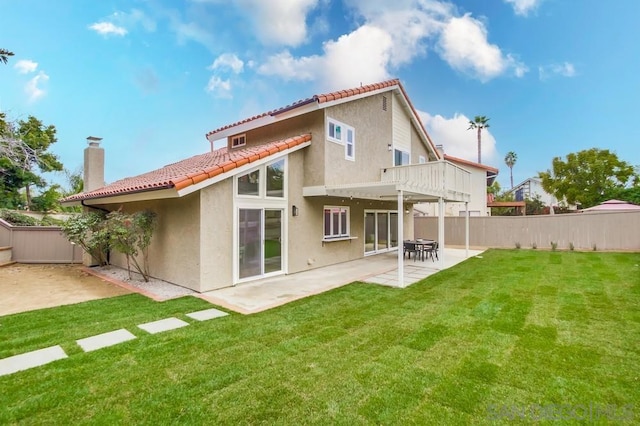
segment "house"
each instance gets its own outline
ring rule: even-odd
[[[497,168],[452,156],[444,153],[440,145],[436,145],[445,160],[468,171],[471,175],[471,192],[468,204],[451,202],[446,204],[444,216],[465,216],[467,209],[470,216],[491,216],[491,209],[487,205],[487,187],[491,186],[497,177],[499,172]],[[422,203],[414,206],[414,214],[417,216],[438,216],[438,205],[435,203]]]
[[[527,179],[515,186],[508,192],[514,194],[514,201],[520,201],[533,200],[539,197],[540,201],[547,206],[568,206],[565,200],[559,200],[554,196],[546,192],[542,186],[541,178],[533,177]],[[570,210],[576,210],[578,206],[572,205],[568,205]]]
[[[281,108],[215,129],[206,135],[212,150],[138,176],[126,178],[105,186],[86,188],[86,192],[66,198],[63,202],[108,210],[122,209],[129,212],[148,209],[157,213],[158,223],[149,250],[150,276],[203,292],[278,274],[289,274],[397,250],[399,279],[402,286],[402,251],[397,248],[402,239],[413,238],[413,204],[425,201],[470,202],[470,172],[442,159],[425,130],[400,81],[390,80],[311,97]],[[103,175],[103,166],[99,166],[102,149],[97,140],[90,140],[85,152],[85,161]],[[92,176],[93,170],[87,170],[85,178],[99,183],[104,178]],[[214,141],[226,139],[226,146],[214,150]],[[444,246],[444,224],[442,219],[438,238]],[[124,261],[115,255],[111,262],[122,265]]]

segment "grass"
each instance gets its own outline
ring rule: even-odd
[[[0,318],[0,358],[60,342],[70,355],[68,359],[0,378],[0,423],[53,423],[167,423],[392,424],[525,422],[554,415],[566,420],[589,414],[582,408],[590,406],[596,420],[628,420],[640,417],[640,309],[640,254],[493,250],[403,290],[358,283],[249,317],[236,314],[202,323],[190,321],[183,313],[207,307],[204,301],[188,297],[159,304],[134,295],[15,315]],[[92,353],[82,353],[73,340],[124,326],[140,338]],[[193,325],[153,336],[137,331],[134,324],[176,315]]]

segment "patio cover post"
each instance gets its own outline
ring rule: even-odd
[[[439,211],[438,224],[438,236],[439,260],[443,262],[444,256],[443,258],[444,250],[444,230],[445,226],[444,221],[444,200],[441,196],[438,200]]]
[[[465,258],[469,258],[469,217],[468,202],[465,202]]]
[[[404,219],[403,196],[403,191],[398,189],[398,196],[397,200],[398,206],[398,222],[397,226],[398,236],[399,241],[398,244],[397,256],[398,264],[398,286],[403,289],[404,285],[404,272],[403,268],[404,264],[404,244],[403,225]]]

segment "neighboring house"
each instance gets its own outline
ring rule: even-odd
[[[554,196],[548,193],[543,189],[541,179],[539,178],[533,177],[527,179],[508,191],[508,193],[513,193],[515,201],[520,201],[533,200],[538,197],[539,197],[542,202],[545,206],[568,206],[570,210],[574,210],[578,207],[574,205],[568,205],[565,200],[560,201]]]
[[[487,187],[493,184],[499,172],[497,168],[444,154],[439,144],[437,147],[445,159],[455,165],[469,171],[471,175],[471,193],[467,208],[470,216],[487,216],[491,214],[491,210],[487,206]],[[414,206],[414,216],[438,216],[438,203],[422,203]],[[446,203],[444,216],[464,216],[465,212],[465,203],[452,203]]]
[[[212,150],[139,176],[124,179],[100,188],[87,187],[87,192],[69,197],[63,202],[110,210],[121,209],[130,212],[151,208],[157,215],[158,222],[149,251],[150,272],[152,276],[202,292],[278,274],[289,274],[360,258],[369,255],[396,250],[403,239],[413,238],[412,204],[425,201],[468,202],[470,197],[470,172],[443,160],[427,134],[400,81],[391,80],[383,82],[311,97],[288,106],[219,128],[207,133]],[[94,138],[85,150],[85,163],[92,164],[93,152],[98,159],[104,153]],[[226,147],[214,149],[214,140],[227,139]],[[402,271],[402,250],[398,250],[399,277]],[[89,170],[85,179],[102,181]],[[115,256],[113,263],[122,264],[123,260]],[[443,221],[440,235],[445,235]]]

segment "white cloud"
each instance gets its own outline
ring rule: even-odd
[[[40,86],[46,83],[49,79],[48,75],[41,70],[36,76],[29,80],[25,86],[25,91],[27,94],[30,102],[34,102],[38,100],[43,97],[47,93]]]
[[[565,62],[561,64],[553,64],[545,66],[541,66],[538,68],[540,80],[545,80],[551,77],[556,75],[570,78],[575,76],[576,74],[575,66],[571,63]]]
[[[116,25],[110,22],[97,22],[89,26],[89,28],[104,36],[113,35],[123,36],[127,34],[127,30],[123,27],[116,26]]]
[[[216,97],[223,98],[231,98],[231,90],[232,88],[230,80],[224,80],[217,76],[212,76],[209,80],[207,85],[205,91],[212,94]]]
[[[248,13],[252,21],[257,36],[263,44],[272,45],[297,46],[304,42],[307,36],[306,15],[317,6],[318,0],[238,0],[237,3],[244,13]]]
[[[449,155],[471,161],[477,162],[477,130],[469,130],[469,123],[470,119],[463,114],[456,113],[452,118],[446,118],[440,115],[433,116],[426,112],[418,110],[418,114],[434,144],[443,145],[444,152]],[[484,129],[481,134],[482,150],[482,164],[495,165],[499,164],[498,154],[496,150],[496,141],[489,129]]]
[[[244,64],[235,54],[228,53],[224,53],[217,57],[209,68],[209,69],[213,70],[220,69],[230,69],[233,73],[237,74],[242,72]]]
[[[517,61],[510,55],[504,55],[498,46],[489,43],[487,39],[487,30],[482,22],[473,18],[468,13],[458,18],[451,18],[445,27],[439,41],[439,47],[442,57],[452,68],[470,75],[484,82],[503,74],[510,69],[514,69],[514,74],[519,77],[523,76],[527,69],[525,65]]]
[[[513,8],[516,15],[526,16],[532,11],[536,9],[540,4],[543,0],[504,0],[506,3],[511,4]]]
[[[397,73],[397,69],[433,49],[453,68],[483,82],[508,73],[521,78],[529,69],[512,55],[503,52],[497,45],[489,43],[487,30],[483,23],[467,14],[456,18],[457,9],[450,3],[437,0],[372,0],[365,2],[354,0],[346,0],[348,6],[352,8],[356,18],[364,21],[357,29],[336,39],[325,42],[322,54],[295,57],[287,50],[271,56],[257,68],[260,73],[267,75],[277,75],[286,80],[314,81],[324,90],[377,81]]]
[[[38,63],[31,60],[19,60],[14,66],[14,68],[16,68],[20,74],[25,74],[34,72],[37,68],[38,67]]]
[[[341,36],[338,40],[326,42],[323,47],[323,55],[317,55],[295,58],[287,50],[269,57],[267,61],[258,68],[258,72],[267,75],[276,75],[286,80],[316,81],[322,90],[330,90],[340,87],[347,87],[379,81],[390,77],[387,68],[390,61],[392,41],[388,33],[376,27],[368,25],[363,25],[353,32],[349,34]]]

